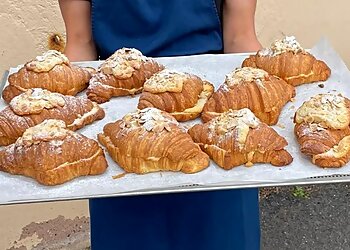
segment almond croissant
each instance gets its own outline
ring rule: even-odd
[[[329,94],[319,94],[304,103],[297,111],[294,118],[295,126],[295,133],[300,146],[301,152],[311,157],[313,163],[324,168],[337,168],[345,165],[350,159],[350,100],[341,95]]]
[[[25,130],[38,124],[47,119],[57,119],[65,121],[67,128],[74,131],[81,128],[86,125],[91,123],[96,120],[104,118],[105,114],[102,108],[99,107],[96,103],[84,98],[69,96],[65,96],[61,94],[49,92],[48,90],[38,89],[29,89],[29,90],[12,99],[9,106],[0,112],[0,145],[7,145],[15,142],[18,137],[22,136]]]
[[[168,112],[179,121],[188,121],[197,118],[203,110],[203,106],[214,91],[213,85],[208,82],[202,80],[198,77],[194,75],[185,73],[181,73],[165,69],[158,73],[157,73],[145,82],[144,86],[144,90],[139,100],[138,108],[143,109],[149,107],[153,107]]]
[[[287,142],[283,137],[279,136],[275,130],[263,123],[259,121],[249,109],[242,109],[237,111],[228,111],[213,119],[209,122],[204,124],[198,124],[192,127],[188,132],[194,141],[199,144],[203,151],[207,153],[220,167],[227,170],[240,165],[245,164],[250,167],[255,163],[270,163],[276,166],[283,166],[292,163],[292,156],[283,148],[287,146]]]
[[[4,90],[2,94],[3,99],[8,103],[16,96],[31,88],[43,88],[53,92],[57,92],[66,95],[75,95],[86,88],[94,69],[90,68],[84,68],[70,64],[68,58],[64,55],[57,51],[49,50],[41,56],[36,57],[36,59],[27,63],[16,73],[10,75],[8,80],[9,84]]]
[[[108,102],[113,96],[118,96],[133,95],[141,92],[143,87],[144,82],[154,74],[163,69],[164,67],[152,59],[143,56],[141,52],[135,49],[123,48],[118,50],[100,66],[97,73],[91,78],[87,93],[88,98],[98,103]]]
[[[176,120],[168,114],[155,108],[147,108],[133,113],[129,113],[121,120],[107,124],[104,128],[102,133],[98,135],[99,142],[105,146],[113,159],[127,172],[142,174],[159,171],[181,171],[185,173],[196,173],[208,167],[209,163],[209,157],[194,143],[189,135],[180,128]]]
[[[15,143],[0,150],[0,170],[12,174],[28,176],[36,180],[43,185],[58,185],[80,176],[95,175],[104,173],[107,167],[107,163],[105,159],[103,151],[100,147],[97,142],[72,131],[67,130],[63,121],[55,120],[47,120],[42,123],[26,130],[24,134]]]
[[[330,68],[322,61],[318,60],[312,55],[304,50],[295,39],[295,37],[285,37],[284,39],[275,41],[270,48],[266,48],[258,51],[256,55],[253,55],[244,60],[242,67],[250,67],[261,68],[269,73],[280,77],[293,86],[301,85],[301,84],[327,80],[331,73]]]
[[[235,70],[226,76],[225,81],[211,97],[205,105],[202,114],[202,120],[206,122],[222,113],[231,109],[234,110],[238,110],[244,108],[248,108],[263,122],[269,125],[273,125],[277,123],[282,109],[288,101],[290,101],[295,95],[295,91],[294,87],[288,84],[280,78],[270,75],[263,70],[248,67],[244,67]]]

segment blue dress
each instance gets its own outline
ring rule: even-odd
[[[90,200],[91,232],[91,238],[92,250],[126,249],[131,250],[228,250],[237,249],[258,250],[260,245],[259,210],[257,189],[202,192],[94,199]],[[116,0],[112,1],[92,0],[92,23],[94,39],[101,59],[106,58],[117,49],[123,47],[134,47],[140,50],[147,56],[166,56],[185,55],[205,53],[221,53],[223,46],[220,18],[215,0]]]

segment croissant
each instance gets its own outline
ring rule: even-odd
[[[243,61],[242,67],[253,67],[262,69],[273,75],[279,76],[289,84],[296,86],[306,83],[310,83],[320,81],[325,81],[329,78],[331,71],[324,61],[318,60],[312,55],[303,49],[293,36],[291,37],[286,37],[281,40],[277,40],[272,44],[270,48],[266,48],[258,51],[256,55],[252,55]]]
[[[125,171],[140,174],[159,171],[180,171],[186,173],[196,173],[208,167],[209,163],[209,157],[194,143],[189,135],[183,130],[179,126],[176,120],[170,115],[164,112],[154,108],[148,108],[132,113],[128,114],[116,122],[107,124],[104,128],[102,133],[98,135],[99,142],[106,147],[113,160],[117,162]]]
[[[43,88],[53,92],[57,92],[66,95],[75,95],[86,88],[92,74],[95,70],[91,68],[84,68],[70,64],[68,58],[64,55],[57,51],[49,50],[41,56],[36,57],[36,59],[27,63],[16,73],[11,74],[8,79],[9,85],[4,88],[2,95],[3,99],[8,103],[16,96],[31,88]]]
[[[123,48],[118,50],[101,65],[98,70],[98,73],[94,74],[89,83],[87,94],[88,98],[98,103],[108,102],[113,96],[120,96],[133,95],[141,92],[143,87],[144,82],[154,74],[163,69],[164,67],[153,60],[142,55],[142,53],[135,49]]]
[[[107,167],[107,163],[105,159],[103,151],[100,147],[97,142],[77,133],[66,129],[64,122],[59,120],[47,120],[42,123],[26,130],[22,136],[14,143],[0,150],[0,170],[11,174],[22,175],[33,178],[43,185],[56,185],[61,184],[80,176],[95,175],[104,173]]]
[[[0,112],[0,145],[7,145],[15,142],[18,137],[22,136],[26,129],[27,129],[41,123],[47,119],[57,119],[65,121],[67,128],[74,131],[81,128],[86,125],[91,123],[96,120],[104,118],[105,114],[102,108],[101,108],[95,103],[87,99],[79,97],[67,96],[57,93],[53,93],[47,90],[37,88],[35,89],[30,89],[16,97],[12,99],[9,106]]]
[[[165,69],[158,73],[157,73],[145,82],[144,86],[144,90],[140,97],[138,107],[140,109],[152,107],[168,112],[179,121],[188,121],[197,118],[203,110],[203,106],[214,91],[213,85],[208,82],[202,80],[197,76],[191,74],[175,72]]]
[[[247,166],[251,166],[255,163],[270,163],[275,166],[282,166],[290,164],[293,160],[291,155],[283,148],[287,146],[287,141],[277,133],[274,129],[259,121],[250,110],[245,108],[240,110],[235,111],[231,110],[226,112],[204,124],[198,124],[190,128],[188,132],[194,141],[199,144],[203,151],[207,153],[221,168],[228,170],[243,164]]]
[[[204,106],[202,114],[202,120],[206,122],[222,113],[231,109],[236,110],[244,108],[248,108],[263,122],[269,125],[273,125],[277,123],[282,109],[288,101],[290,101],[295,95],[295,88],[287,83],[283,80],[277,77],[270,75],[263,70],[249,67],[245,67],[234,70],[226,76],[225,81],[211,97]]]
[[[313,163],[318,166],[324,168],[336,168],[344,166],[350,159],[350,100],[342,95],[332,94],[319,94],[307,101],[297,110],[294,118],[295,126],[295,133],[299,144],[301,152],[312,158]]]

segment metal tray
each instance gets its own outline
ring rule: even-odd
[[[230,180],[226,179],[222,181],[211,184],[210,183],[176,182],[170,184],[169,180],[177,180],[178,175],[168,180],[168,183],[162,183],[162,185],[144,185],[142,189],[134,188],[125,188],[122,190],[104,189],[104,179],[93,182],[85,182],[85,180],[79,180],[79,188],[84,191],[77,192],[73,189],[78,186],[67,183],[65,189],[55,188],[40,186],[34,182],[25,182],[26,188],[25,193],[21,193],[19,189],[22,185],[17,183],[23,179],[27,181],[28,178],[23,177],[6,175],[6,180],[10,179],[11,185],[3,186],[0,196],[0,205],[53,201],[72,200],[94,198],[143,195],[171,193],[208,191],[234,189],[278,186],[301,185],[332,183],[350,182],[350,169],[339,173],[336,171],[320,176],[319,175],[306,178],[282,179],[284,180],[273,179],[261,181],[249,180],[243,181],[238,178]],[[327,42],[323,41],[320,46],[323,50],[325,49],[330,50],[333,57],[337,56],[332,50]],[[9,72],[6,71],[0,84],[0,93],[5,85]],[[133,176],[133,181],[136,182],[142,181],[145,176]],[[228,55],[227,58],[236,57],[243,58],[249,54]],[[340,65],[342,72],[348,74],[346,66]],[[195,60],[199,61],[203,60],[203,57],[199,57]],[[94,189],[94,192],[86,191],[89,188]],[[188,58],[182,58],[182,64]],[[95,67],[99,62],[94,62]],[[84,62],[79,64],[86,65]],[[32,187],[34,191],[30,190]]]

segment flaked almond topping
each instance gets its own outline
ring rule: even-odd
[[[41,55],[42,56],[37,56],[35,59],[30,62],[26,64],[26,68],[29,70],[40,73],[41,72],[47,72],[57,65],[59,65],[64,64],[69,65],[70,63],[68,59],[65,55],[58,51],[54,50],[50,50]]]
[[[118,50],[111,56],[100,66],[100,70],[105,74],[111,74],[122,79],[131,77],[134,71],[140,69],[142,63],[148,60],[139,50],[132,48],[123,48]]]
[[[244,68],[239,68],[226,75],[225,84],[229,87],[234,85],[255,81],[259,86],[260,84],[263,88],[264,87],[263,83],[266,77],[268,77],[268,73],[264,70],[250,67],[242,67]]]
[[[146,108],[146,109],[135,111],[137,112],[127,114],[123,119],[123,121],[120,126],[121,128],[136,129],[142,127],[148,132],[152,131],[158,133],[164,130],[170,131],[171,129],[170,124],[178,125],[178,122],[171,116],[155,108]]]
[[[269,48],[265,48],[259,51],[258,54],[260,56],[275,56],[281,54],[285,52],[291,52],[296,53],[300,52],[304,53],[305,51],[301,46],[294,36],[287,36],[282,39],[274,41]]]
[[[22,137],[18,138],[16,142],[16,146],[29,146],[33,144],[37,144],[43,141],[63,140],[67,135],[68,131],[66,128],[66,125],[64,121],[59,120],[49,119],[33,127],[29,128],[23,133]]]
[[[320,94],[313,97],[308,101],[304,102],[302,106],[297,110],[296,115],[296,123],[300,123],[304,122],[309,123],[318,123],[322,126],[327,128],[338,129],[342,129],[350,125],[350,114],[347,106],[346,105],[345,99],[342,95],[328,94]]]
[[[249,109],[245,108],[240,110],[231,110],[226,112],[215,118],[209,122],[209,132],[211,135],[214,134],[221,136],[225,136],[226,134],[230,134],[234,133],[236,135],[236,139],[240,148],[243,148],[250,128],[255,128],[259,126],[260,122],[258,118],[249,110]]]
[[[30,89],[23,93],[17,96],[11,100],[10,105],[11,109],[18,115],[39,114],[42,110],[46,109],[50,109],[58,107],[63,107],[65,104],[65,100],[62,95],[57,93],[53,93],[47,90],[39,88],[33,88],[35,89]]]
[[[144,86],[144,90],[153,93],[175,92],[176,92],[178,93],[182,91],[184,82],[191,76],[188,74],[178,72],[171,70],[165,69],[157,73],[145,82]]]

